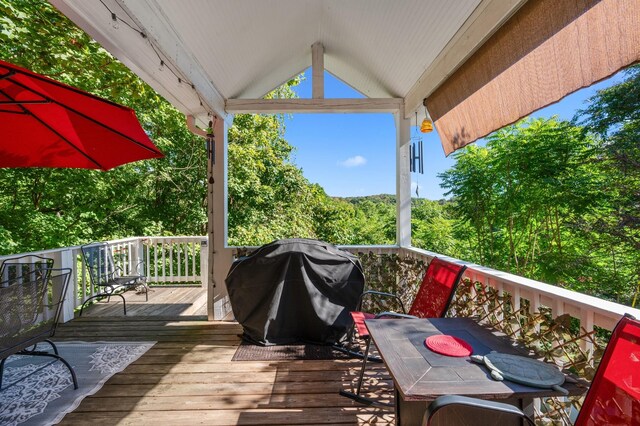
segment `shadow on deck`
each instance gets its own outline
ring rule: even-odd
[[[195,317],[203,320],[207,318],[207,297],[206,288],[198,286],[152,286],[149,290],[149,300],[145,301],[145,294],[136,294],[133,290],[123,293],[127,306],[127,317]],[[119,297],[113,297],[108,303],[106,298],[86,308],[83,317],[124,317],[122,302]]]
[[[114,298],[110,303],[100,302],[89,308],[82,317],[61,325],[57,331],[55,341],[157,341],[150,350],[120,373],[112,377],[95,395],[85,398],[78,408],[63,419],[61,425],[107,425],[122,424],[151,425],[189,425],[198,424],[221,425],[389,425],[394,423],[393,411],[365,407],[338,395],[340,389],[352,390],[360,365],[360,360],[250,361],[230,361],[240,343],[241,326],[235,322],[206,321],[206,292],[199,288],[155,288],[145,303],[143,295],[127,292],[128,316],[123,316],[121,303]],[[371,370],[367,386],[370,396],[388,401],[392,400],[392,384],[384,366],[377,365]]]

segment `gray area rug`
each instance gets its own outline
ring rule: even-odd
[[[6,362],[3,377],[3,388],[0,392],[0,425],[45,425],[56,424],[68,413],[74,410],[86,396],[96,393],[110,377],[123,370],[153,346],[155,342],[61,342],[56,344],[61,356],[69,362],[76,372],[79,388],[74,390],[71,375],[64,364],[47,357],[21,356],[10,356]],[[51,347],[43,342],[37,349],[46,350]]]

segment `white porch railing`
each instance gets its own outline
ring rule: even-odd
[[[135,237],[109,241],[116,264],[127,274],[135,274],[137,265],[142,261],[145,266],[145,273],[148,285],[203,285],[202,276],[206,276],[208,254],[207,253],[207,237],[193,236],[180,236],[176,237]],[[0,256],[0,263],[7,259],[20,257],[22,262],[28,263],[35,260],[29,256],[40,256],[53,259],[55,268],[70,268],[72,272],[61,318],[62,323],[73,319],[75,309],[80,307],[85,300],[98,293],[100,289],[93,287],[81,255],[81,245],[56,249],[11,255]],[[45,318],[52,314],[44,311]]]
[[[415,248],[400,248],[396,246],[340,246],[351,253],[372,252],[376,254],[391,254],[395,253],[429,261],[435,256],[442,257],[450,261],[467,265],[466,277],[494,288],[500,293],[507,292],[512,296],[514,307],[518,309],[522,300],[528,300],[532,309],[536,310],[542,306],[550,308],[555,316],[567,314],[580,320],[581,326],[589,332],[596,327],[611,330],[625,312],[640,318],[640,310],[625,306],[515,275]],[[127,273],[134,273],[136,266],[140,260],[144,260],[149,285],[204,285],[202,277],[206,277],[208,253],[206,236],[180,236],[178,237],[135,237],[110,241],[116,263]],[[0,263],[7,259],[27,255],[37,255],[53,259],[55,268],[69,268],[73,271],[69,288],[77,291],[68,291],[62,321],[67,321],[73,318],[73,312],[85,300],[99,290],[92,287],[81,257],[80,246],[56,249],[5,256],[0,256]],[[29,258],[25,256],[24,261],[29,262]]]
[[[466,265],[465,277],[496,289],[501,297],[504,292],[510,293],[514,310],[520,309],[522,302],[526,300],[533,311],[537,311],[543,306],[550,309],[553,317],[568,314],[580,321],[580,326],[588,332],[593,331],[595,327],[611,330],[626,312],[640,319],[640,310],[580,293],[505,272],[478,265],[424,250],[415,248],[402,248],[400,254],[423,259],[429,261],[436,256],[452,262]],[[584,349],[591,349],[589,341],[585,340],[581,342]]]

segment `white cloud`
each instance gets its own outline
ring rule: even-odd
[[[343,161],[338,161],[338,165],[345,167],[351,168],[352,167],[356,167],[365,165],[367,162],[366,158],[363,157],[359,155],[355,155],[357,156],[351,157]]]

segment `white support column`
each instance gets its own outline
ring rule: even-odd
[[[324,47],[320,42],[316,42],[311,46],[312,50],[312,97],[315,99],[324,99]]]
[[[200,272],[199,274],[202,288],[207,288],[208,278],[208,262],[209,250],[208,239],[202,239],[200,242]],[[194,257],[195,259],[195,252]],[[195,269],[194,272],[195,275]]]
[[[60,324],[74,319],[74,312],[77,288],[77,280],[76,282],[77,275],[74,249],[68,249],[60,252],[60,268],[66,268],[71,269],[71,271],[62,309],[59,320]],[[58,297],[60,288],[53,290]]]
[[[396,129],[396,214],[396,243],[401,247],[411,247],[411,181],[409,160],[410,140],[410,119],[404,119],[404,108],[402,108],[394,114]]]
[[[221,320],[231,312],[228,294],[224,281],[232,262],[232,249],[226,248],[227,234],[227,192],[226,188],[227,170],[227,122],[217,118],[214,125],[215,153],[215,165],[209,158],[208,165],[208,233],[209,237],[208,276],[208,320]]]

